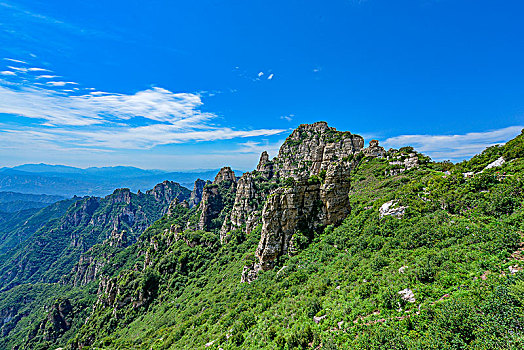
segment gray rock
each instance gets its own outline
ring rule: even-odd
[[[505,162],[504,158],[501,155],[501,157],[491,163],[487,165],[484,169],[485,170],[496,167],[498,167],[502,166]]]
[[[379,208],[380,218],[382,218],[386,216],[394,216],[398,218],[401,218],[404,214],[407,207],[403,206],[396,206],[398,205],[398,201],[392,200],[385,203]]]
[[[381,158],[385,156],[386,152],[384,148],[380,146],[379,145],[379,141],[377,140],[370,140],[368,148],[363,149],[364,154],[367,156],[373,157],[377,157]]]
[[[416,301],[415,296],[412,290],[411,290],[407,288],[405,289],[398,292],[398,293],[401,297],[404,300],[408,302],[413,303]]]

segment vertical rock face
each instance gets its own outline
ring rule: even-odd
[[[219,227],[214,220],[218,218],[219,215],[225,207],[227,198],[226,193],[235,192],[237,180],[234,173],[230,167],[224,167],[217,174],[213,183],[204,187],[200,207],[201,216],[198,225],[198,229],[203,230],[210,230]]]
[[[288,188],[280,188],[272,193],[268,199],[262,213],[262,227],[261,238],[256,252],[261,268],[266,269],[271,268],[273,260],[282,255],[289,253],[292,248],[292,237],[297,233],[309,235],[317,229],[327,225],[340,223],[350,212],[348,192],[350,188],[349,175],[350,169],[346,166],[340,163],[328,166],[324,183],[316,183],[309,181],[298,181],[292,186]]]
[[[317,219],[322,215],[322,209],[319,202],[320,198],[320,184],[309,184],[306,182],[298,182],[294,186],[275,190],[268,198],[262,214],[262,220],[263,224],[261,238],[256,251],[256,255],[259,259],[262,269],[268,269],[272,267],[272,261],[284,254],[288,253],[290,242],[293,235],[297,232],[307,233],[323,223]]]
[[[203,188],[198,229],[220,230],[221,243],[227,242],[227,233],[238,228],[244,228],[248,234],[255,225],[261,221],[262,227],[260,240],[255,254],[258,259],[257,267],[251,266],[245,271],[243,280],[252,280],[256,274],[256,269],[270,269],[274,260],[284,254],[291,253],[306,240],[311,239],[315,231],[327,225],[340,223],[350,212],[348,193],[350,189],[350,171],[357,163],[355,155],[364,151],[364,138],[349,132],[340,132],[323,122],[300,125],[286,140],[281,147],[277,156],[271,160],[267,152],[262,152],[256,171],[244,173],[238,182],[233,171],[228,167],[222,168],[212,184]],[[373,140],[365,151],[371,156],[383,156],[386,151]],[[230,195],[235,199],[231,205],[224,202]],[[222,220],[219,227],[217,220]]]
[[[263,151],[260,158],[259,162],[257,166],[257,172],[259,173],[268,180],[269,180],[273,177],[274,173],[274,164],[273,162],[269,160],[269,156],[267,152]]]
[[[198,229],[203,230],[211,226],[211,221],[218,216],[223,207],[223,205],[219,191],[218,186],[210,185],[205,187],[203,191],[202,200],[200,204],[200,209],[201,213],[200,220],[198,224]]]
[[[350,188],[350,169],[343,164],[335,164],[330,165],[326,173],[325,181],[320,188],[320,199],[323,205],[324,216],[323,217],[324,220],[323,225],[337,224],[341,222],[350,212],[349,196],[348,195]]]
[[[328,170],[333,163],[340,164],[348,174],[352,164],[353,156],[363,150],[364,142],[363,137],[346,132],[340,132],[323,122],[318,122],[310,125],[306,124],[301,125],[289,136],[281,147],[278,156],[271,161],[267,152],[262,152],[256,172],[246,174],[238,181],[237,193],[230,218],[222,227],[221,237],[229,230],[246,225],[246,232],[250,231],[262,215],[261,210],[261,205],[273,186],[289,177],[293,178],[298,181],[305,181],[311,177],[327,174]],[[341,192],[347,193],[350,185],[345,180],[343,188],[333,192],[332,186],[326,186],[325,190],[329,208],[333,206]]]
[[[253,201],[256,200],[257,194],[257,190],[255,186],[253,175],[251,173],[247,173],[242,176],[238,182],[234,205],[231,214],[231,224],[234,226],[239,227],[246,223],[250,214],[254,210],[254,205]]]
[[[194,187],[189,199],[189,205],[191,208],[198,205],[201,201],[202,200],[203,190],[207,182],[201,179],[197,179],[194,184]]]
[[[253,270],[271,268],[273,261],[283,254],[291,253],[295,249],[293,236],[298,233],[302,235],[311,236],[313,232],[327,225],[340,223],[350,212],[348,193],[350,189],[350,170],[354,166],[353,159],[354,155],[364,150],[364,141],[362,137],[346,132],[339,132],[328,126],[324,121],[308,125],[301,125],[286,139],[273,163],[272,171],[275,177],[283,181],[288,186],[276,189],[269,195],[262,212],[262,225],[261,238],[255,254],[260,261]],[[268,161],[263,153],[258,169],[264,168]],[[295,178],[294,183],[285,179],[290,177]]]

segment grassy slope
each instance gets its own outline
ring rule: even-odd
[[[76,335],[76,341],[95,338],[93,348],[144,349],[184,349],[205,348],[205,344],[214,341],[207,349],[283,349],[315,347],[321,344],[323,349],[348,348],[457,348],[521,348],[524,342],[522,333],[524,292],[523,272],[509,276],[510,254],[518,249],[522,240],[523,218],[522,202],[524,162],[521,158],[466,180],[461,172],[481,169],[505,151],[492,149],[468,162],[452,167],[448,164],[429,164],[394,177],[385,177],[386,161],[366,158],[352,176],[352,212],[340,227],[328,228],[295,256],[282,258],[274,270],[263,273],[251,284],[239,284],[241,268],[251,260],[260,235],[259,228],[245,238],[238,231],[232,235],[236,238],[224,247],[198,245],[191,249],[181,240],[168,246],[169,234],[162,233],[171,223],[165,218],[146,234],[141,248],[148,251],[154,263],[142,272],[130,271],[120,275],[118,282],[122,288],[121,297],[128,295],[136,296],[151,291],[157,294],[147,305],[134,308],[130,305],[117,308],[99,306],[88,322]],[[378,208],[389,199],[396,199],[408,208],[403,218],[379,218]],[[410,303],[401,299],[397,292],[406,288],[414,292],[416,303]],[[452,168],[452,174],[446,177],[441,170]],[[317,325],[312,318],[326,315]],[[407,266],[403,274],[399,272],[400,266]]]

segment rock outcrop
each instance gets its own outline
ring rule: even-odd
[[[29,344],[32,339],[38,336],[47,341],[55,341],[64,333],[71,328],[73,313],[73,307],[68,299],[62,299],[53,304],[49,309],[46,318],[35,327],[27,336]]]
[[[198,229],[203,230],[211,230],[220,227],[214,220],[218,218],[220,214],[225,207],[227,203],[228,196],[226,194],[234,193],[237,182],[236,176],[230,167],[225,167],[220,170],[212,184],[206,185],[203,190],[202,199],[200,205],[200,219],[198,225]]]
[[[236,182],[236,178],[235,174],[231,168],[229,167],[223,167],[218,173],[215,178],[213,184],[219,184],[223,182],[227,182],[229,181],[234,183]]]
[[[202,200],[203,190],[207,182],[201,179],[197,179],[194,184],[194,187],[192,192],[191,193],[188,203],[191,208],[198,205],[201,201]]]
[[[327,225],[340,223],[350,212],[348,192],[350,188],[349,175],[349,168],[342,163],[329,164],[324,182],[298,181],[293,186],[276,189],[268,198],[262,214],[263,223],[260,241],[256,251],[259,262],[262,269],[268,269],[272,267],[272,262],[280,256],[288,253],[292,247],[292,238],[295,233],[310,235],[317,229]]]
[[[262,212],[262,228],[261,237],[256,253],[260,268],[269,269],[276,258],[295,249],[292,238],[297,232],[310,237],[314,231],[326,225],[337,224],[350,213],[348,193],[350,188],[349,176],[353,163],[354,155],[362,151],[364,143],[363,137],[346,132],[339,132],[322,122],[310,125],[302,125],[291,134],[281,147],[278,156],[273,161],[273,169],[275,176],[284,182],[284,186],[273,191],[268,197]],[[258,169],[261,164],[268,164],[263,153]]]
[[[383,204],[379,209],[380,218],[382,218],[386,216],[393,216],[399,218],[401,218],[404,214],[407,207],[398,205],[398,201],[392,200]]]
[[[298,179],[314,175],[318,175],[322,170],[326,170],[332,162],[351,164],[352,156],[364,149],[364,139],[358,135],[354,135],[349,132],[342,132],[338,131],[334,128],[328,126],[326,122],[319,122],[312,124],[303,124],[293,131],[281,147],[277,158],[273,161],[275,164],[275,171],[281,179],[290,176]]]
[[[389,153],[397,153],[389,157],[388,157],[391,168],[388,172],[388,175],[398,175],[406,171],[419,166],[419,160],[417,154],[412,152],[407,154],[401,154],[403,153],[394,152],[397,150],[391,150],[394,151]]]
[[[280,149],[277,157],[270,161],[267,151],[262,153],[256,171],[244,174],[238,182],[235,200],[231,214],[224,223],[221,230],[222,239],[228,231],[245,225],[245,229],[248,234],[262,217],[262,204],[274,188],[291,178],[300,183],[313,182],[317,181],[315,190],[318,200],[324,200],[325,205],[322,214],[336,217],[342,215],[333,213],[332,209],[341,207],[340,198],[346,196],[349,189],[349,171],[354,165],[353,156],[363,150],[364,142],[363,137],[346,132],[340,132],[323,122],[300,125],[286,140]],[[328,179],[322,188],[323,193],[321,198],[321,192],[320,180]],[[337,177],[337,181],[346,178],[339,185],[335,185],[333,176]],[[338,170],[334,171],[333,164],[337,164]],[[271,211],[271,207],[266,206],[267,210]],[[345,195],[340,196],[345,191]]]
[[[366,156],[376,157],[380,157],[381,158],[385,156],[386,152],[384,148],[380,146],[379,145],[379,141],[377,140],[371,140],[367,149],[366,147],[363,151]]]
[[[260,158],[256,171],[262,175],[265,179],[269,180],[273,177],[274,173],[274,164],[273,162],[269,160],[269,156],[267,152],[263,151]]]
[[[173,200],[178,199],[181,201],[187,198],[188,194],[188,190],[184,188],[175,182],[166,180],[161,183],[157,184],[153,189],[146,191],[146,194],[152,196],[156,201],[165,205],[169,205]],[[165,214],[166,209],[163,210],[162,214]]]

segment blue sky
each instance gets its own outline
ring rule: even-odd
[[[170,170],[213,168],[228,165],[245,170],[254,168],[263,149],[275,155],[281,142],[298,124],[324,120],[334,127],[380,140],[385,147],[413,146],[436,159],[462,160],[493,144],[505,142],[519,133],[524,124],[524,5],[522,1],[403,0],[261,1],[62,1],[20,1],[0,0],[0,166],[40,162],[81,166],[127,165]]]

